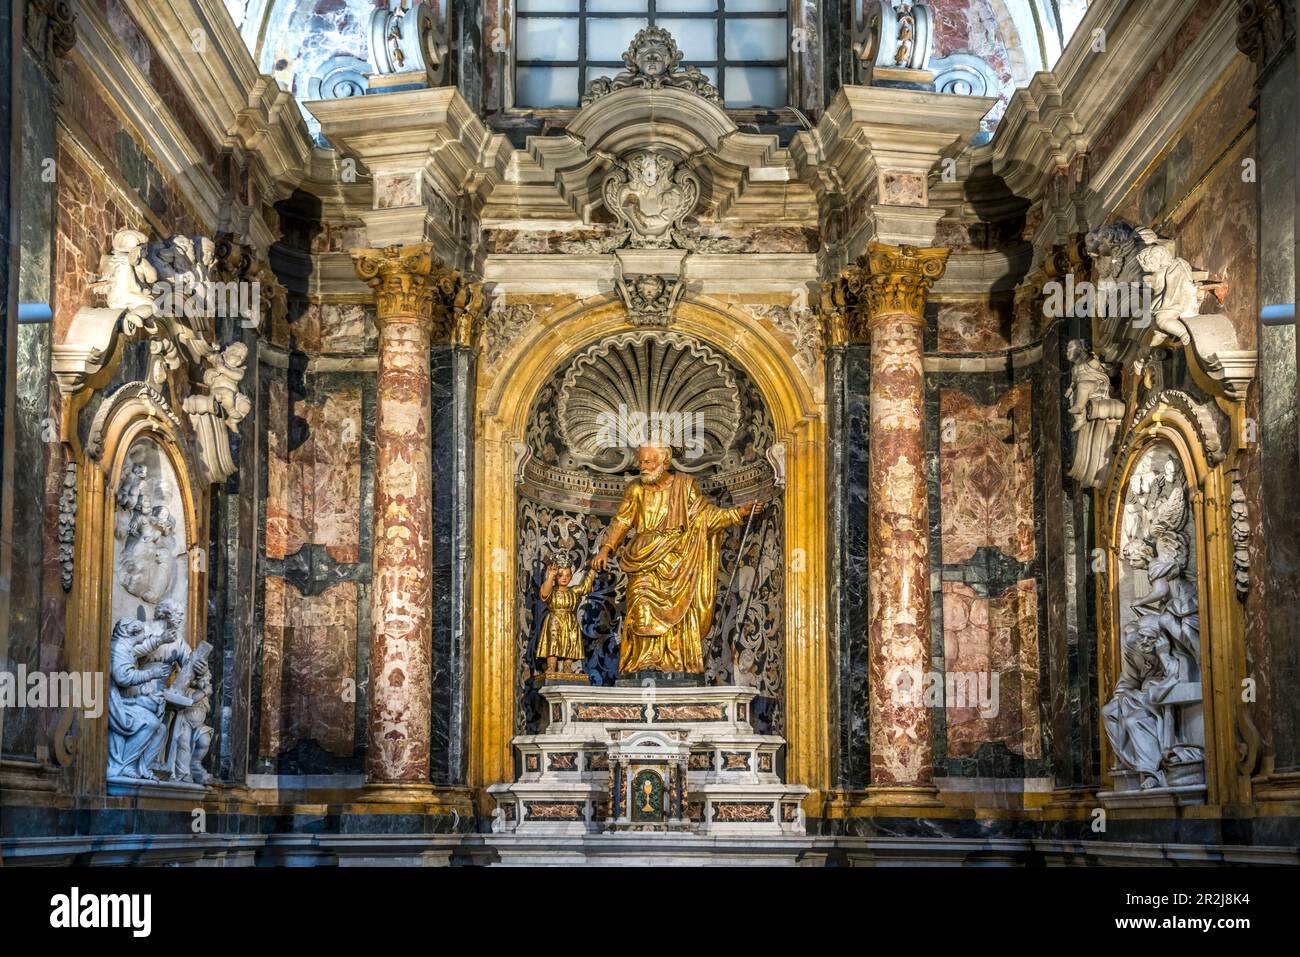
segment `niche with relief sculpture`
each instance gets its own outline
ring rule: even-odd
[[[1120,500],[1116,604],[1119,641],[1116,649],[1118,672],[1112,694],[1101,710],[1114,761],[1111,770],[1117,794],[1167,797],[1181,803],[1203,800],[1205,788],[1205,744],[1196,535],[1186,471],[1173,445],[1159,440],[1137,457]]]
[[[107,687],[105,777],[111,791],[146,786],[187,791],[204,787],[210,776],[205,764],[213,739],[213,680],[209,665],[210,647],[203,639],[207,564],[204,486],[197,483],[198,464],[189,452],[182,429],[162,396],[137,383],[121,388],[102,403],[89,432],[89,460],[83,471],[84,500],[101,505],[82,527],[79,568],[91,572],[80,576],[76,609],[84,654],[102,663]]]
[[[1229,423],[1214,404],[1177,389],[1155,393],[1134,413],[1133,426],[1121,443],[1105,497],[1098,501],[1105,587],[1099,589],[1100,669],[1103,775],[1111,783],[1099,796],[1109,806],[1175,806],[1227,802],[1242,785],[1241,745],[1250,738],[1248,720],[1237,703],[1244,666],[1241,611],[1235,586],[1230,507],[1232,476],[1222,449],[1228,442]]]

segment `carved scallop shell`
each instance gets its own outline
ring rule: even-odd
[[[655,330],[621,334],[591,346],[573,362],[562,383],[558,403],[558,429],[574,458],[600,472],[623,472],[633,463],[636,448],[645,441],[664,440],[675,448],[674,467],[694,472],[717,461],[729,449],[740,423],[741,410],[738,386],[727,358],[703,342],[687,336]]]

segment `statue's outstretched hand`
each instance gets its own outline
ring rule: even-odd
[[[753,501],[742,507],[741,511],[748,517],[754,515],[760,514],[763,509],[763,504],[757,501]]]
[[[603,572],[607,569],[610,556],[610,550],[606,547],[602,547],[596,554],[591,563],[591,574],[597,574]]]

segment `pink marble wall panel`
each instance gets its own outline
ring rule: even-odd
[[[1221,0],[1189,0],[1189,10],[1173,39],[1150,68],[1138,74],[1136,84],[1115,113],[1110,122],[1095,142],[1089,155],[1089,165],[1094,169],[1100,168],[1118,143],[1153,101],[1157,93],[1197,38],[1214,12],[1221,4]]]
[[[940,353],[979,353],[1002,352],[1030,341],[1033,335],[1031,317],[1014,311],[1014,299],[1012,293],[985,298],[937,301],[937,348]]]
[[[940,392],[940,470],[942,525],[942,561],[944,565],[964,563],[982,547],[993,547],[1019,562],[1029,562],[1035,557],[1032,435],[1030,430],[1031,386],[1026,383],[1008,389],[996,403],[984,406],[963,391],[947,389]]]
[[[290,459],[289,438],[290,405],[287,384],[281,379],[272,379],[268,385],[267,470],[267,487],[265,513],[265,552],[268,559],[282,559],[299,551],[307,537],[302,481]]]
[[[1038,697],[1039,654],[1037,636],[1037,604],[1036,581],[1027,578],[994,598],[982,598],[964,582],[943,582],[944,670],[951,675],[975,676],[976,688],[994,689],[992,676],[997,675],[996,695],[986,696],[984,702],[966,693],[957,707],[946,707],[947,750],[950,757],[973,757],[984,743],[1003,743],[1011,752],[1033,760],[1041,757],[1042,739]]]
[[[290,556],[309,543],[322,545],[334,560],[344,563],[357,562],[360,544],[362,397],[359,387],[328,392],[320,402],[298,401],[289,409],[287,387],[282,381],[272,381],[269,387],[268,468],[266,519],[266,548],[268,558],[278,559]],[[290,451],[288,445],[290,414],[303,420],[301,430],[306,439]]]
[[[328,752],[345,757],[353,754],[355,737],[357,617],[358,596],[355,582],[342,582],[317,595],[303,595],[278,575],[266,578],[260,755],[273,758],[311,739]]]
[[[292,326],[296,348],[310,354],[354,355],[373,354],[377,347],[378,334],[372,307],[359,304],[308,303]]]

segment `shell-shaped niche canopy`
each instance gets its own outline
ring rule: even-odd
[[[718,462],[731,446],[742,418],[739,390],[728,359],[700,340],[656,329],[621,334],[593,345],[575,359],[560,385],[556,425],[574,459],[600,472],[619,473],[632,466],[638,446],[647,443],[669,445],[674,449],[674,466],[684,471],[698,471]]]

